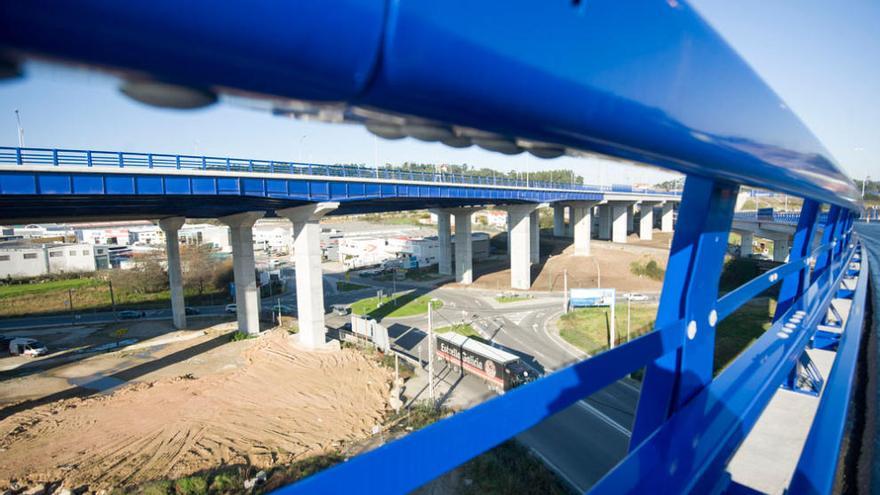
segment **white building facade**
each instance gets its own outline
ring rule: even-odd
[[[73,244],[35,245],[30,246],[22,244],[5,247],[0,245],[0,278],[25,278],[36,277],[51,274],[89,272],[96,270],[96,262],[94,250],[92,245],[83,243]]]

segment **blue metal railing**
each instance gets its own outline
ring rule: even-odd
[[[718,242],[717,227],[733,220],[733,196],[729,187],[690,177],[685,192],[681,221],[674,240],[655,331],[616,348],[576,364],[450,418],[279,491],[283,493],[332,493],[344,490],[355,479],[371,480],[362,490],[373,493],[405,493],[531,427],[633,371],[648,366],[629,455],[593,488],[590,493],[702,493],[724,488],[729,479],[722,475],[725,465],[811,341],[857,251],[857,242],[852,242],[852,214],[835,205],[824,219],[822,244],[811,250],[819,206],[808,199],[800,216],[791,261],[768,272],[720,298],[699,280],[717,279],[726,242]],[[770,328],[714,380],[711,375],[712,352],[695,356],[708,357],[709,368],[694,366],[694,374],[709,373],[705,378],[690,378],[691,393],[666,415],[657,417],[654,425],[643,423],[652,417],[644,412],[664,385],[650,369],[668,360],[686,367],[676,358],[686,346],[694,353],[702,337],[714,348],[712,328],[761,292],[782,283],[780,300],[785,302]],[[841,402],[823,395],[821,409],[836,409],[827,418],[835,432],[842,429]],[[844,387],[850,383],[852,362],[848,362],[828,379],[828,387]],[[837,463],[826,458],[824,464],[811,466],[810,477],[832,477]],[[861,330],[856,320],[846,328],[844,347],[858,347],[857,337],[848,336]],[[838,451],[839,435],[830,440],[820,439],[815,452]],[[853,307],[864,306],[864,290],[855,290]],[[682,313],[669,310],[683,301],[695,306]],[[868,273],[863,263],[858,286],[863,288]],[[850,359],[850,351],[843,350],[837,359]],[[407,465],[406,469],[386,469],[382,467]],[[719,210],[729,211],[726,217],[717,215]],[[710,298],[701,303],[696,294]],[[716,268],[714,276],[705,270]]]
[[[335,113],[343,106],[361,125],[375,115],[406,124],[425,122],[451,132],[454,126],[651,164],[688,174],[654,332],[508,393],[282,490],[291,493],[339,493],[401,493],[415,488],[636,369],[647,366],[628,456],[594,488],[596,492],[718,492],[725,488],[724,465],[779,386],[786,380],[821,323],[859,245],[850,228],[861,207],[858,190],[810,131],[685,1],[646,3],[636,10],[621,2],[591,2],[586,8],[561,2],[536,10],[528,1],[356,2],[332,15],[308,2],[219,3],[213,2],[78,2],[74,3],[8,2],[0,19],[0,41],[13,57],[37,54],[102,68],[142,81],[145,74],[199,88],[224,88],[274,101],[323,102],[332,101]],[[800,215],[770,218],[797,226],[789,262],[720,298],[717,290],[728,233],[733,220],[737,183],[807,198]],[[266,161],[125,153],[6,149],[5,163],[272,172],[541,188],[528,181]],[[834,478],[855,358],[859,315],[854,312],[839,344],[839,352],[790,492],[827,491]],[[718,377],[712,377],[715,326],[758,292],[781,283],[775,323]],[[864,308],[866,263],[862,262],[852,308]],[[552,183],[553,188],[606,192],[608,188]],[[825,227],[818,250],[811,250],[817,221]],[[818,214],[820,203],[832,206],[825,218]],[[203,21],[179,29],[180,23],[195,17]],[[534,26],[553,26],[553,37]],[[144,24],[145,12],[159,21]],[[111,42],[116,50],[99,50]],[[176,16],[165,15],[171,4]]]
[[[795,225],[798,224],[801,214],[798,212],[773,212],[771,216],[765,216],[756,211],[743,211],[734,213],[734,218],[737,220],[771,222]],[[822,213],[818,215],[817,220],[820,224],[824,224],[827,214],[828,213]]]
[[[480,176],[465,174],[433,173],[347,165],[333,165],[267,160],[260,160],[219,157],[126,152],[58,149],[0,147],[0,164],[60,166],[168,169],[202,171],[251,172],[332,177],[358,178],[488,186],[617,193],[647,195],[680,196],[681,192],[668,192],[616,184],[608,186],[512,179],[504,176]]]

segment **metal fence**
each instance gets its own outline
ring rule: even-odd
[[[142,169],[237,172],[303,175],[308,176],[376,179],[407,182],[425,182],[443,184],[458,184],[507,187],[651,195],[680,196],[680,192],[662,191],[616,184],[612,185],[594,185],[514,179],[503,176],[479,176],[475,175],[409,171],[389,168],[371,168],[363,166],[318,164],[282,161],[245,159],[220,157],[84,150],[29,148],[0,147],[0,164],[91,167],[110,167]]]

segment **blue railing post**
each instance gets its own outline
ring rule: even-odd
[[[22,152],[21,148],[16,148],[16,161],[19,165],[23,164],[22,153]]]
[[[803,204],[789,257],[789,263],[798,261],[810,255],[815,231],[819,205],[816,201],[806,199]],[[778,320],[802,294],[809,282],[806,278],[810,268],[806,266],[800,270],[787,276],[782,282],[779,294],[778,301],[774,317],[774,321]]]
[[[92,156],[92,152],[90,151],[85,152],[88,154],[86,155],[87,161],[87,165],[88,167],[92,167],[93,165]]]
[[[836,232],[840,223],[840,217],[843,211],[840,207],[835,205],[830,208],[825,222],[821,244],[823,246],[827,246],[831,244],[837,236]],[[812,275],[811,282],[817,279],[831,263],[834,249],[830,249],[820,254],[815,263]]]
[[[712,380],[715,340],[715,326],[718,319],[716,310],[718,287],[734,212],[738,186],[691,175],[686,181],[677,227],[673,239],[655,326],[661,328],[680,320],[684,321],[687,329],[684,344],[678,351],[664,355],[647,366],[630,443],[630,452],[634,449]]]
[[[118,161],[118,165],[120,168],[124,168],[124,159],[123,154],[124,153],[120,152],[118,154],[117,152]]]
[[[152,169],[154,167],[153,156],[152,154],[148,154],[148,168]]]
[[[58,151],[57,149],[53,149],[52,151],[53,163],[54,166],[58,166],[60,165],[58,159]]]

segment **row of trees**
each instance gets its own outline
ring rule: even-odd
[[[184,287],[188,292],[200,295],[211,292],[226,292],[233,279],[232,263],[230,259],[220,261],[215,258],[210,250],[204,247],[190,246],[181,246],[181,264]],[[115,288],[121,291],[137,294],[146,294],[160,292],[169,288],[165,253],[149,253],[135,256],[136,263],[133,268],[125,270],[114,270],[110,272],[110,278]]]

